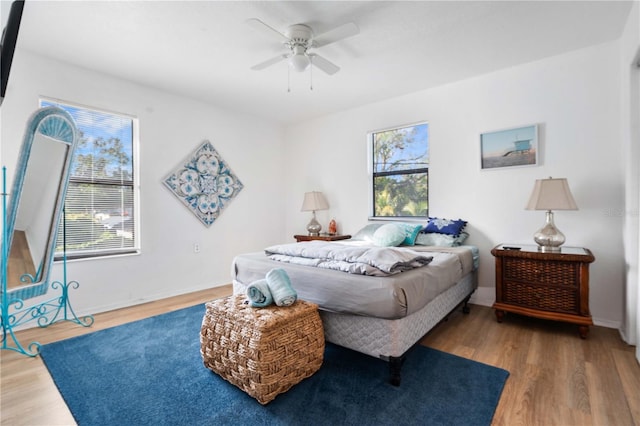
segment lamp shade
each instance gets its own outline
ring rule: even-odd
[[[546,179],[540,179],[536,180],[534,188],[526,207],[527,210],[578,210],[577,205],[572,195],[566,178],[550,178]]]
[[[325,210],[329,208],[329,205],[326,199],[322,193],[318,191],[313,191],[305,193],[301,211],[310,211]]]

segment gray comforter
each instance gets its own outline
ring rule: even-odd
[[[419,310],[436,297],[476,269],[474,260],[479,255],[476,247],[466,246],[449,248],[422,246],[412,246],[411,250],[433,258],[428,266],[413,269],[402,273],[385,276],[371,276],[346,273],[339,271],[275,261],[269,258],[264,251],[242,254],[235,257],[232,266],[232,274],[234,293],[244,293],[250,284],[265,277],[266,273],[275,268],[284,269],[290,277],[291,283],[298,294],[298,298],[318,304],[321,309],[328,311],[390,319],[402,318]],[[346,241],[330,243],[343,246],[364,246],[366,242]],[[311,244],[306,242],[299,244]]]
[[[310,241],[312,242],[284,244],[272,246],[265,249],[266,255],[272,260],[341,271],[355,274],[375,276],[387,276],[424,266],[430,263],[433,258],[406,248],[359,246],[340,245],[331,242],[319,241]]]

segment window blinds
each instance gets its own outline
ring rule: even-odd
[[[75,120],[79,133],[79,140],[74,154],[65,202],[65,213],[59,225],[58,239],[56,249],[56,258],[60,258],[65,251],[67,258],[82,258],[135,252],[138,248],[136,226],[134,168],[133,147],[135,122],[131,117],[48,101],[41,101],[42,106],[55,105],[67,110]]]

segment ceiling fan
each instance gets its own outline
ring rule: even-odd
[[[339,67],[320,55],[310,52],[311,49],[318,48],[358,34],[359,30],[355,23],[344,24],[324,33],[316,36],[310,26],[303,24],[290,25],[284,33],[277,30],[256,18],[245,21],[252,27],[270,37],[279,40],[289,51],[255,65],[250,69],[261,70],[282,61],[287,60],[290,67],[299,72],[305,71],[311,64],[328,74],[332,75],[339,71]]]

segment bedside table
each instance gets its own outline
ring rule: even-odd
[[[343,240],[351,238],[351,235],[319,235],[315,236],[307,235],[293,235],[297,242],[310,241],[316,240],[327,241],[334,241]]]
[[[593,324],[589,308],[589,264],[596,260],[588,249],[575,247],[562,247],[560,252],[541,252],[536,245],[503,244],[494,248],[491,252],[495,258],[496,278],[496,300],[493,306],[498,323],[502,322],[505,312],[510,312],[545,319],[562,321],[579,325],[579,334],[582,339],[587,337],[589,326]],[[505,247],[519,247],[519,250],[508,249]]]

